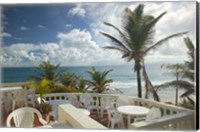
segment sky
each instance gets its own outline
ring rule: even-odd
[[[2,40],[1,43],[1,52],[0,57],[1,65],[7,67],[15,67],[38,66],[42,61],[46,61],[48,60],[54,64],[59,64],[62,66],[81,66],[104,65],[114,65],[133,64],[134,62],[127,63],[125,60],[121,59],[121,53],[117,51],[108,50],[101,47],[112,45],[113,43],[99,33],[101,32],[105,32],[117,37],[118,35],[115,30],[103,24],[103,22],[108,22],[120,28],[122,21],[123,12],[126,7],[133,10],[140,4],[145,4],[144,14],[149,14],[156,17],[166,10],[167,14],[162,17],[155,27],[155,32],[153,41],[155,42],[169,35],[180,32],[188,31],[187,37],[188,35],[195,45],[196,41],[196,28],[195,24],[196,18],[196,13],[195,2],[145,2],[99,3],[75,3],[49,4],[3,5],[0,7],[1,17],[1,28],[2,30],[0,36]],[[169,40],[161,46],[147,54],[145,58],[145,63],[172,63],[183,62],[187,57],[187,49],[182,39],[187,36],[185,35],[178,38]]]

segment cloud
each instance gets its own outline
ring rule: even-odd
[[[102,36],[99,32],[104,31],[117,37],[118,37],[118,33],[114,29],[107,26],[103,25],[103,22],[108,22],[113,24],[120,28],[122,21],[123,10],[127,7],[133,10],[140,3],[136,2],[130,3],[105,3],[107,4],[99,3],[88,3],[78,4],[73,8],[69,10],[68,14],[74,16],[80,16],[87,20],[90,20],[91,23],[88,29],[83,30],[77,29],[73,29],[68,32],[58,32],[57,34],[58,42],[54,43],[31,44],[19,43],[15,43],[10,46],[2,48],[5,54],[1,58],[4,64],[11,65],[38,65],[41,61],[45,60],[49,60],[54,63],[59,63],[62,65],[97,65],[126,64],[126,61],[121,59],[121,53],[111,50],[106,50],[101,47],[113,44],[109,40]],[[145,6],[144,11],[145,14],[150,14],[156,17],[163,12],[167,10],[167,14],[162,17],[155,27],[156,31],[154,35],[154,43],[158,40],[171,34],[183,31],[189,31],[188,35],[195,43],[195,29],[196,31],[195,22],[195,3],[187,2],[144,2]],[[176,63],[187,59],[187,49],[183,41],[183,37],[179,37],[181,38],[172,39],[156,49],[150,52],[145,58],[145,62],[150,63],[156,63],[161,62],[165,63],[172,62]],[[69,24],[65,24],[66,27],[73,27]]]
[[[38,25],[37,28],[41,29],[45,29],[46,27],[42,25]]]
[[[39,45],[28,43],[17,43],[10,46],[6,47],[3,48],[3,55],[2,60],[1,60],[3,65],[10,66],[37,66],[41,61],[45,61],[50,59],[49,54],[50,53],[46,52],[45,53],[46,49],[51,49],[56,47],[52,45],[58,45],[54,43],[40,44]]]
[[[71,28],[73,26],[70,24],[66,24],[65,27],[67,28]]]
[[[24,26],[22,26],[21,25],[20,30],[25,30],[23,31],[28,30],[28,28]]]
[[[84,17],[86,13],[85,8],[84,10],[81,6],[81,4],[77,4],[76,7],[73,8],[68,11],[68,14],[74,16],[75,15],[79,16]]]
[[[5,37],[10,38],[12,38],[18,40],[22,40],[22,38],[16,37],[10,34],[11,33],[2,32],[1,34],[0,32],[0,37],[5,38]]]
[[[40,44],[24,43],[17,43],[7,47],[3,47],[4,54],[1,61],[3,65],[10,66],[34,66],[40,65],[41,61],[45,61],[50,60],[52,63],[57,64],[59,63],[64,66],[77,66],[100,65],[124,64],[126,64],[126,61],[121,59],[121,55],[118,51],[108,50],[103,49],[102,46],[93,40],[93,38],[90,32],[86,30],[74,29],[66,33],[61,32],[57,33],[57,37],[59,41],[56,43],[44,43]],[[170,56],[167,49],[165,54],[160,54],[157,50],[150,53],[146,58],[146,63],[168,62],[167,61],[171,62],[175,62],[180,61],[185,59],[185,50],[183,54],[176,53],[178,48],[174,48],[174,52],[170,52]],[[109,43],[104,44],[109,46]]]
[[[17,37],[13,37],[14,39],[19,40],[24,40],[21,38]]]
[[[68,63],[72,63],[86,65],[91,65],[97,62],[98,61],[103,61],[101,60],[109,61],[109,59],[117,58],[120,57],[116,55],[112,56],[109,55],[116,53],[106,51],[95,42],[92,38],[92,36],[90,32],[86,30],[74,29],[67,33],[58,33],[57,37],[59,38],[59,43],[62,49],[63,49],[62,51],[63,53],[64,51],[66,60],[68,60]],[[67,59],[68,58],[70,59]]]
[[[9,33],[4,32],[0,34],[1,37],[11,37],[13,36]]]
[[[120,28],[122,24],[122,20],[121,18],[123,14],[123,10],[127,7],[133,10],[141,3],[145,5],[144,14],[150,14],[156,17],[167,10],[167,14],[162,17],[155,27],[155,32],[153,41],[154,43],[163,38],[175,33],[186,31],[189,31],[188,35],[192,40],[195,45],[195,29],[196,31],[195,22],[195,17],[196,19],[195,12],[195,2],[191,3],[191,2],[139,2],[133,2],[131,3],[126,3],[122,4],[117,3],[113,3],[98,5],[94,5],[86,4],[88,5],[83,4],[82,7],[84,7],[88,13],[88,17],[94,21],[90,24],[90,29],[96,42],[104,44],[106,43],[113,44],[106,38],[101,36],[99,32],[102,31],[110,34],[118,38],[119,38],[119,35],[114,29],[104,25],[103,22],[108,22]],[[184,36],[180,36],[182,37],[172,39],[156,49],[156,50],[152,51],[149,55],[154,56],[162,56],[159,58],[167,58],[167,56],[170,56],[168,60],[170,60],[173,55],[173,60],[176,60],[180,56],[184,56],[185,59],[186,52],[187,50],[183,41]],[[112,9],[112,11],[108,10]]]
[[[12,66],[19,66],[17,65],[26,66],[31,66],[38,65],[43,61],[50,60],[52,63],[71,66],[89,65],[104,64],[110,64],[115,62],[119,63],[119,64],[124,62],[121,59],[119,62],[120,55],[118,52],[105,50],[101,47],[94,41],[93,40],[91,35],[89,31],[85,30],[76,29],[72,29],[72,30],[66,33],[59,32],[56,37],[60,40],[56,43],[46,43],[40,44],[24,43],[20,43],[12,44],[11,46],[5,47],[3,49],[4,53],[1,61],[3,65]]]
[[[103,24],[103,22],[107,22],[111,23],[116,26],[119,27],[121,26],[121,19],[122,13],[124,9],[126,6],[124,4],[110,3],[106,3],[108,4],[103,4],[99,5],[99,4],[92,5],[88,4],[84,6],[88,13],[88,17],[93,20],[93,21],[90,26],[91,30],[95,33],[95,35],[99,36],[99,31],[104,31],[112,33],[116,33],[111,29],[113,28],[109,28]],[[112,11],[108,11],[111,9],[112,9]]]
[[[188,4],[187,2],[183,2],[178,4],[173,5],[172,3],[168,3],[167,5],[171,4],[170,5],[172,6],[167,6],[172,8],[166,8],[167,14],[164,16],[163,16],[156,26],[156,30],[157,28],[158,30],[156,33],[157,38],[159,39],[173,33],[187,31],[191,32],[190,33],[190,38],[191,36],[194,41],[195,34],[194,33],[196,28],[195,25],[195,17],[196,19],[195,13],[196,11],[194,7],[195,7],[195,3],[190,3]],[[163,3],[160,7],[161,9],[164,8],[164,4],[166,3]],[[177,7],[175,8],[174,6],[176,5]],[[163,26],[164,25],[166,26]]]

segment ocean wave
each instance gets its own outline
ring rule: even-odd
[[[170,81],[172,80],[158,80],[154,81],[154,80],[150,82],[154,85],[157,85],[165,83]]]
[[[134,81],[135,80],[131,81],[127,80],[128,81],[115,81],[110,84],[110,86],[116,88],[125,89],[130,88],[137,87],[137,81],[136,80]],[[159,80],[157,81],[152,81],[153,86],[154,85],[157,85],[162,84],[166,82],[169,82],[169,80]],[[144,86],[145,85],[143,80],[142,82],[142,86]]]
[[[109,85],[112,87],[117,88],[121,88],[125,89],[126,88],[130,88],[134,86],[137,86],[137,83],[133,81],[134,82],[125,82],[115,81]]]
[[[131,96],[137,96],[137,81],[130,82],[126,82],[114,81],[115,82],[111,83],[110,87],[116,88],[123,92],[125,94]],[[165,89],[158,90],[157,94],[158,92],[158,94],[161,98],[162,99],[174,99],[175,97],[175,89],[173,88],[169,88]],[[152,82],[154,85],[159,84],[166,82],[168,81],[166,80],[162,80],[158,81]],[[143,98],[145,95],[144,82],[142,82],[142,86],[143,84],[142,89],[143,87],[142,93]],[[179,96],[185,91],[181,89],[180,89],[179,90]]]

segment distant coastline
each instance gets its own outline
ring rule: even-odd
[[[13,83],[12,82],[10,83],[0,83],[0,87],[15,87],[24,85],[28,83],[29,82],[19,82],[15,83],[17,82]]]

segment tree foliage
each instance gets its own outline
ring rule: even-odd
[[[65,72],[61,74],[60,77],[60,81],[63,85],[68,86],[76,87],[78,78],[79,78],[76,74],[67,72]]]
[[[50,85],[53,83],[51,81],[45,78],[43,79],[39,82],[34,82],[36,81],[30,82],[30,86],[34,87],[36,90],[36,94],[37,92],[40,96],[41,101],[42,103],[43,95],[50,92],[51,92],[50,87]]]
[[[183,97],[187,98],[187,100],[193,104],[194,104],[194,102],[189,96],[193,94],[194,94],[195,82],[194,69],[195,71],[194,66],[195,58],[194,53],[195,55],[195,50],[194,46],[192,42],[189,38],[190,37],[185,37],[184,40],[186,46],[188,50],[187,55],[188,53],[188,60],[183,63],[185,64],[179,64],[163,65],[160,67],[165,67],[171,71],[170,73],[171,75],[176,77],[176,79],[169,82],[167,82],[158,86],[155,87],[160,88],[170,88],[168,87],[181,88],[185,90],[185,92],[179,97]],[[176,97],[176,99],[179,98],[177,97]],[[176,102],[177,105],[177,100]],[[175,95],[177,96],[177,94]]]
[[[39,82],[45,78],[51,81],[51,87],[52,89],[55,85],[55,83],[59,81],[59,78],[60,74],[65,70],[62,70],[58,71],[60,66],[60,64],[54,65],[49,62],[51,61],[44,61],[39,65],[39,69],[37,68],[34,69],[34,73],[35,72],[38,74],[35,76],[31,76],[30,78],[38,82]]]
[[[105,91],[109,85],[113,80],[112,79],[108,79],[106,78],[110,71],[111,71],[113,70],[102,71],[104,72],[97,71],[95,67],[94,68],[93,66],[91,71],[87,71],[88,75],[89,74],[91,78],[91,80],[87,80],[89,84],[93,89],[96,93],[101,93]]]
[[[196,61],[195,58],[195,54],[196,50],[193,43],[192,42],[189,37],[185,37],[184,40],[186,46],[188,50],[188,52],[187,52],[189,60],[188,60],[184,62],[184,66],[185,66],[183,70],[183,77],[184,79],[188,79],[187,83],[191,85],[191,87],[187,87],[187,85],[183,86],[186,88],[188,89],[181,95],[181,97],[185,97],[190,99],[188,100],[193,103],[195,103],[190,98],[189,96],[193,94],[194,94],[195,82],[196,81],[195,76],[195,67],[194,65]]]

